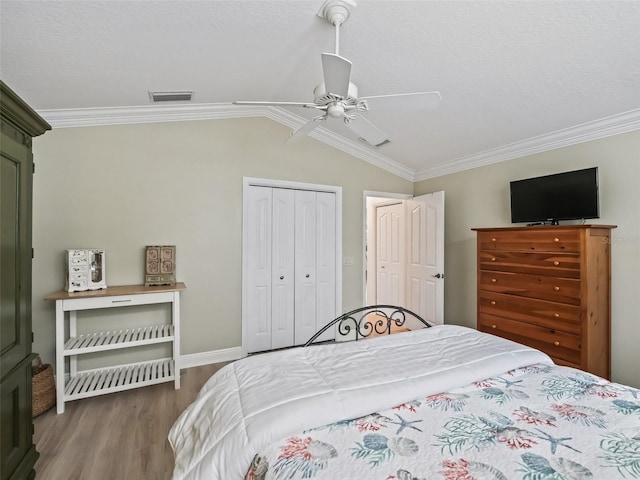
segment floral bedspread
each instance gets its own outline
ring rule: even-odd
[[[425,397],[361,418],[346,420],[283,438],[256,455],[244,480],[433,480],[514,479],[539,480],[640,478],[640,390],[607,381],[581,371],[565,367],[536,364],[449,391]]]

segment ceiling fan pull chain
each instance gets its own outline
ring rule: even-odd
[[[335,54],[339,56],[339,31],[341,23],[341,22],[336,21],[336,23],[334,23],[335,29]]]

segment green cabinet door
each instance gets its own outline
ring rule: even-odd
[[[21,480],[34,477],[35,472],[33,468],[38,455],[32,441],[33,429],[31,375],[32,349],[31,305],[32,299],[32,236],[31,232],[33,163],[32,154],[32,137],[43,133],[51,127],[43,120],[0,80],[0,397],[1,422],[0,427],[0,480]]]

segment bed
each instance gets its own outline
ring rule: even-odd
[[[430,326],[403,309],[391,312],[386,308],[375,310],[358,309],[357,317],[348,313],[331,323],[342,335],[368,338],[363,341],[325,343],[251,356],[222,367],[205,385],[192,405],[181,414],[168,435],[175,454],[174,480],[314,480],[537,479],[640,478],[640,390],[611,382],[579,370],[554,365],[550,358],[538,350],[468,328],[450,325]],[[401,329],[413,321],[429,327],[391,335],[394,326]]]

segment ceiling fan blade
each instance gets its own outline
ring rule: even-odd
[[[442,97],[440,93],[436,91],[430,92],[421,92],[375,96],[361,97],[357,100],[366,100],[369,107],[373,109],[390,107],[408,109],[434,109],[438,107],[442,101]]]
[[[355,119],[346,124],[346,126],[372,146],[379,146],[387,141],[387,135],[362,116],[356,115]]]
[[[298,106],[303,107],[314,108],[317,106],[313,103],[295,102],[282,102],[260,101],[235,101],[231,104],[238,105],[247,105],[270,106],[286,106],[284,107],[293,106]]]
[[[288,143],[294,143],[298,141],[304,137],[308,134],[320,124],[320,120],[312,119],[299,128],[294,132],[291,135],[285,142]]]
[[[325,87],[326,91],[342,97],[347,97],[349,86],[352,62],[351,62],[345,58],[335,54],[326,53],[322,53],[322,61]]]

